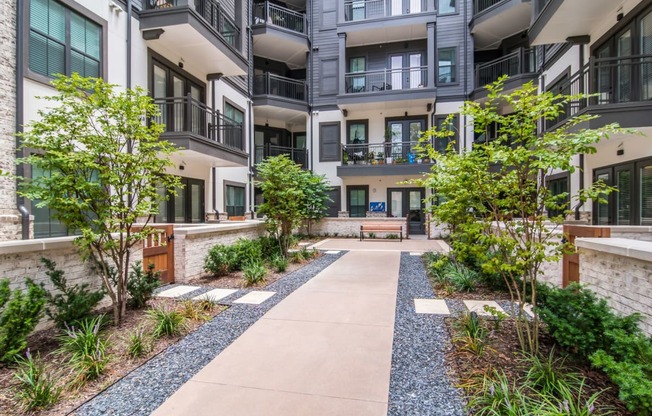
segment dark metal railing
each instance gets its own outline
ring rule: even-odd
[[[428,5],[428,0],[418,0],[409,2],[409,9],[405,9],[401,1],[383,0],[346,0],[344,3],[344,18],[346,22],[355,21],[360,21],[385,17],[412,14],[426,12]]]
[[[165,133],[191,133],[232,148],[244,151],[244,130],[242,124],[225,116],[218,111],[214,110],[188,95],[184,97],[177,97],[155,98],[153,102],[159,106],[160,116],[152,118],[155,122],[165,124]]]
[[[305,102],[307,99],[307,86],[304,80],[296,80],[268,73],[254,76],[254,95],[272,95],[291,99]]]
[[[354,72],[345,74],[346,93],[377,92],[375,91],[396,90],[420,88],[427,86],[427,66],[413,67],[362,72]]]
[[[269,24],[303,34],[307,34],[307,22],[305,14],[296,12],[292,10],[267,2],[261,3],[255,3],[253,6],[253,25],[265,24]]]
[[[269,157],[279,156],[284,154],[289,156],[291,160],[298,164],[305,169],[308,167],[307,160],[308,162],[308,154],[307,149],[300,149],[282,146],[267,144],[265,145],[256,145],[254,148],[254,163],[257,164]]]
[[[535,48],[521,48],[509,54],[489,62],[477,65],[475,71],[475,88],[482,87],[495,81],[500,77],[504,75],[512,76],[524,74],[529,74],[536,73],[538,70]]]
[[[218,1],[214,0],[157,0],[153,1],[144,1],[147,9],[155,9],[157,10],[178,7],[187,7],[193,10],[205,20],[212,28],[216,30],[225,41],[234,48],[239,49],[240,39],[240,30],[231,16],[228,16]]]
[[[474,15],[480,13],[497,5],[500,3],[506,2],[508,0],[474,0]]]
[[[601,58],[592,57],[586,65],[567,80],[554,88],[552,92],[571,95],[584,94],[591,96],[582,98],[566,103],[562,113],[558,118],[546,120],[546,128],[550,128],[564,121],[587,107],[614,104],[648,101],[652,99],[652,54],[619,57]]]
[[[415,164],[422,163],[423,159],[421,159],[420,154],[417,149],[418,141],[410,141],[408,142],[391,142],[360,144],[350,144],[342,145],[343,159],[343,164],[368,164]]]

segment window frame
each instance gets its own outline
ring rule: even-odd
[[[370,198],[369,191],[369,185],[347,185],[346,188],[347,210],[349,217],[354,218],[366,218],[366,213],[369,209],[369,202]],[[351,203],[350,192],[356,190],[365,190],[365,208],[364,215],[359,217],[351,217]]]
[[[449,137],[446,145],[446,149],[451,141],[455,141],[455,150],[458,154],[460,150],[460,142],[459,119],[459,113],[453,113],[452,124],[454,135]],[[439,128],[439,121],[443,122],[452,114],[433,114],[433,122],[432,124],[434,128]],[[434,141],[439,140],[434,136],[432,145],[435,150],[438,151]]]
[[[69,31],[70,19],[71,12],[75,12],[84,18],[100,26],[100,53],[99,78],[105,78],[108,71],[108,49],[107,45],[108,33],[108,22],[101,17],[80,4],[72,0],[53,0],[61,4],[65,9],[65,15],[67,32]],[[23,3],[23,28],[22,32],[23,42],[23,52],[22,57],[23,67],[23,73],[18,75],[51,87],[51,83],[54,78],[32,71],[29,67],[29,56],[30,44],[29,40],[31,28],[30,22],[31,0],[25,0]],[[69,32],[66,34],[65,51],[65,67],[67,75],[69,76],[70,64],[70,54],[71,48]]]
[[[545,177],[546,188],[552,192],[551,188],[551,184],[566,181],[566,186],[568,194],[566,198],[566,207],[565,212],[571,209],[570,202],[571,204],[570,196],[570,192],[571,180],[569,172],[563,172],[555,174],[549,175]],[[548,217],[562,215],[563,213],[552,212],[548,211],[547,214]]]
[[[246,185],[245,183],[223,180],[223,196],[224,194],[223,202],[224,212],[228,214],[228,189],[229,187],[242,189],[244,198],[243,199],[243,213],[239,216],[243,216],[246,211],[247,207],[247,198]]]
[[[459,59],[458,48],[457,46],[445,46],[437,49],[437,73],[436,84],[444,86],[455,85],[459,83],[458,76],[458,63]],[[441,59],[442,51],[446,51],[450,50],[454,51],[454,57],[453,63],[446,66],[450,68],[451,80],[447,82],[440,82],[441,70]]]
[[[325,122],[319,123],[319,162],[340,162],[342,158],[341,151],[341,124],[340,120],[335,122]],[[337,128],[338,136],[334,143],[340,147],[335,153],[335,157],[324,157],[324,145],[325,147],[323,131],[324,127],[329,127],[331,126],[336,126]]]
[[[458,6],[457,0],[437,0],[437,12],[438,16],[446,16],[451,15],[458,14],[458,9],[457,4]],[[453,11],[444,12],[440,12],[440,10],[439,6],[441,2],[445,2],[446,1],[450,2],[451,1],[455,2],[455,4],[453,7]]]

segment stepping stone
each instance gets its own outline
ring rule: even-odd
[[[252,304],[256,304],[257,305],[262,303],[268,299],[275,295],[276,292],[260,291],[252,291],[238,299],[232,303]]]
[[[312,243],[308,242],[300,242],[299,241],[298,246],[303,247],[308,246]]]
[[[325,251],[325,254],[335,255],[340,253],[340,251],[332,250],[328,250],[330,251]]]
[[[221,289],[217,288],[219,289],[214,289],[193,298],[192,300],[196,301],[205,300],[218,301],[238,291],[235,289]]]
[[[529,316],[533,318],[534,317],[533,306],[532,304],[526,303],[525,305],[524,303],[523,309]]]
[[[420,252],[410,252],[409,255],[412,256],[421,256],[424,254]]]
[[[418,314],[431,314],[446,315],[450,315],[450,312],[446,303],[444,299],[414,299],[415,311]]]
[[[176,298],[196,290],[201,288],[200,287],[194,286],[179,285],[167,290],[165,290],[157,294],[158,297]]]
[[[470,312],[475,312],[479,315],[484,316],[492,316],[491,313],[484,310],[484,307],[487,306],[495,308],[498,311],[504,313],[504,310],[499,306],[497,302],[493,301],[475,300],[465,300],[464,303]]]

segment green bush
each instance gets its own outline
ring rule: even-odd
[[[246,264],[256,261],[260,261],[263,259],[262,246],[259,239],[253,240],[247,240],[240,238],[233,244],[236,254],[236,265],[235,263],[236,270],[243,270]]]
[[[10,362],[25,350],[27,337],[35,327],[42,315],[46,300],[46,292],[41,285],[36,284],[27,277],[26,282],[27,292],[16,289],[12,291],[9,287],[9,279],[0,280],[0,362]]]
[[[214,275],[219,276],[229,273],[236,270],[237,260],[237,254],[235,248],[232,246],[219,244],[212,247],[209,251],[204,261],[204,269]]]
[[[41,261],[47,270],[46,273],[55,288],[60,292],[54,295],[48,292],[46,295],[50,307],[47,308],[46,313],[55,323],[60,328],[77,324],[80,321],[90,316],[93,309],[104,298],[104,291],[89,291],[89,284],[85,283],[80,285],[68,286],[67,281],[62,270],[56,269],[56,262],[46,258],[41,258]]]
[[[17,368],[14,373],[14,377],[18,382],[16,395],[20,400],[26,410],[46,409],[56,403],[59,399],[63,387],[57,386],[56,378],[48,372],[43,361],[38,353],[35,357],[28,350],[26,354],[25,358],[16,358]]]
[[[138,326],[134,331],[130,333],[126,339],[127,341],[127,355],[132,358],[137,358],[142,356],[146,354],[151,349],[151,344],[148,339],[142,326]]]
[[[216,245],[209,250],[204,262],[204,269],[209,272],[217,276],[226,274],[234,271],[243,270],[244,266],[249,263],[270,260],[281,253],[280,246],[277,240],[271,237],[261,237],[255,240],[240,239],[231,245]]]
[[[287,259],[280,254],[279,254],[272,258],[271,263],[272,267],[276,270],[277,273],[282,273],[286,271],[288,266],[288,259]]]
[[[66,329],[65,333],[58,338],[60,342],[61,346],[57,353],[64,354],[69,354],[69,364],[77,375],[77,381],[81,384],[97,378],[104,373],[110,358],[106,352],[108,347],[109,340],[102,337],[100,331],[102,326],[105,321],[105,317],[101,315],[94,318],[83,320],[79,322],[78,328],[72,327]]]
[[[263,259],[268,260],[273,259],[277,256],[282,255],[281,247],[279,242],[276,238],[269,236],[263,236],[258,239],[261,249]]]
[[[247,285],[253,285],[259,282],[263,281],[267,273],[267,270],[262,262],[258,261],[253,261],[243,266],[243,276],[245,281]]]
[[[159,279],[160,273],[158,272],[154,272],[154,264],[150,263],[147,268],[147,271],[143,271],[142,262],[138,261],[132,265],[132,269],[129,274],[129,278],[127,282],[127,290],[130,296],[130,303],[136,308],[141,308],[145,306],[147,301],[151,299],[155,289],[159,287],[161,283]]]
[[[148,316],[154,321],[154,328],[152,334],[155,338],[161,338],[165,336],[177,336],[182,334],[186,329],[185,318],[179,311],[166,309],[162,307],[157,307],[147,311]]]

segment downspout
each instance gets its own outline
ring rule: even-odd
[[[310,81],[310,87],[308,92],[309,98],[308,112],[310,119],[310,160],[309,169],[314,172],[314,115],[313,111],[314,105],[314,76],[313,71],[314,51],[312,47],[312,43],[314,38],[314,23],[312,18],[314,15],[314,2],[310,0],[310,18],[308,22],[310,26],[309,49]]]
[[[584,173],[584,155],[582,152],[579,156],[579,170],[580,174],[579,179],[579,186],[578,193],[584,190]],[[584,206],[584,201],[580,200],[574,208],[574,216],[575,220],[580,220],[580,208]],[[581,72],[584,65],[584,45],[580,43],[579,48],[579,58],[580,64],[579,69]]]
[[[217,209],[217,168],[212,166],[212,194],[213,210],[216,215],[216,220],[219,220],[219,213]],[[212,78],[211,83],[211,108],[213,112],[215,112],[216,106],[216,98],[215,94],[216,84],[216,80]],[[214,134],[219,134],[219,132],[215,132]]]
[[[468,2],[465,1],[463,2],[464,6],[464,28],[465,26],[464,45],[465,67],[467,72],[464,77],[464,94],[465,100],[469,98],[468,93],[468,68],[473,66],[469,66],[467,61],[468,57],[469,28],[468,15]],[[466,115],[462,115],[462,127],[464,131],[463,139],[464,143],[463,149],[466,150],[467,144]],[[476,72],[472,71],[470,72],[473,74]]]
[[[127,69],[126,78],[126,85],[127,89],[130,89],[132,85],[132,75],[131,71],[132,63],[132,0],[128,0],[127,3],[127,48],[126,65]]]
[[[15,130],[18,134],[23,132],[23,120],[24,116],[23,109],[23,93],[24,89],[23,78],[24,67],[23,62],[24,46],[23,35],[23,0],[18,0],[16,4],[17,5],[16,18],[16,71],[15,75],[16,89],[16,119]],[[29,239],[30,214],[28,210],[25,206],[25,198],[17,194],[17,208],[21,216],[21,236],[23,240]],[[24,176],[25,172],[25,167],[22,163],[16,165],[16,188],[18,191],[20,184],[20,178]],[[21,141],[20,136],[17,135],[15,140],[16,148],[16,158],[22,158]]]

